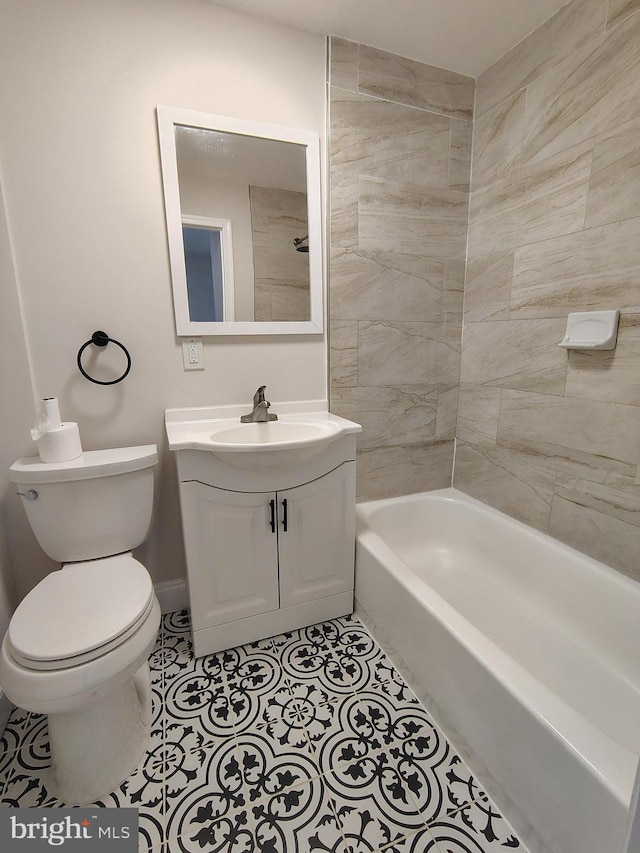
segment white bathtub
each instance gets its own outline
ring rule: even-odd
[[[623,846],[630,800],[640,751],[640,585],[606,566],[451,488],[438,491],[357,505],[356,609],[445,729],[457,743],[481,782],[533,853],[620,853]]]

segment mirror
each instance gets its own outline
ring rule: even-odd
[[[323,294],[319,140],[315,133],[159,105],[157,115],[177,335],[315,334],[323,331]]]

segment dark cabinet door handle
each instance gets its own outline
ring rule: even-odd
[[[275,517],[276,507],[276,503],[275,499],[271,499],[269,503],[270,507],[270,527],[272,532],[275,533],[276,531],[276,522]]]
[[[288,500],[284,499],[282,502],[283,512],[283,518],[282,522],[283,526],[283,531],[287,533],[288,527]]]

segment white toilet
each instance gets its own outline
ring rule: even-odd
[[[22,709],[47,714],[52,755],[51,793],[68,804],[91,803],[113,791],[138,764],[148,746],[151,712],[151,686],[147,660],[156,638],[160,621],[160,609],[149,573],[130,553],[147,538],[152,520],[154,472],[158,454],[155,445],[86,452],[70,462],[44,463],[37,457],[17,460],[10,468],[10,479],[16,484],[33,531],[44,552],[63,566],[46,577],[23,599],[12,618],[0,651],[0,684],[10,699]]]

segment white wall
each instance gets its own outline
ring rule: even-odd
[[[155,114],[157,103],[298,127],[325,135],[325,39],[236,14],[199,0],[0,0],[0,162],[5,180],[6,204],[15,250],[15,269],[24,300],[25,326],[33,357],[34,397],[58,395],[64,420],[78,420],[85,449],[156,441],[163,451],[156,519],[151,538],[140,554],[157,582],[182,575],[183,567],[174,462],[167,450],[163,424],[164,408],[250,401],[257,385],[267,384],[272,403],[291,398],[326,398],[326,345],[321,336],[302,338],[205,339],[205,372],[183,372],[179,339],[175,337]],[[98,328],[128,345],[134,363],[124,383],[108,388],[89,384],[74,366],[78,348]],[[29,532],[24,530],[9,545],[21,596],[52,566],[43,556],[35,558]],[[5,441],[1,467],[25,451],[29,421],[12,406],[4,406],[1,420]],[[25,392],[29,381],[19,349],[11,353],[12,382]],[[13,317],[3,314],[0,336],[23,333]],[[121,361],[112,345],[100,356],[119,368]]]
[[[0,403],[2,435],[0,442],[0,637],[5,633],[16,600],[14,570],[11,551],[19,548],[22,541],[26,541],[25,555],[39,559],[37,546],[33,542],[26,520],[13,486],[9,481],[8,468],[17,456],[30,452],[31,445],[29,431],[34,419],[35,408],[32,396],[28,352],[23,330],[19,293],[14,268],[4,203],[2,179],[0,174],[0,366]],[[5,705],[0,700],[0,730],[4,722]]]

